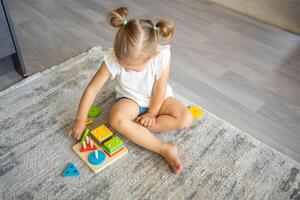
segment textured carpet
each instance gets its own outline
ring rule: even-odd
[[[215,3],[249,16],[276,26],[283,29],[296,33],[300,35],[300,0],[209,0]]]
[[[267,146],[213,115],[207,112],[201,120],[195,121],[194,125],[189,129],[176,132],[156,134],[163,140],[178,144],[185,168],[184,172],[179,175],[172,174],[165,161],[159,156],[135,145],[126,139],[125,141],[130,153],[95,176],[70,148],[76,141],[66,136],[72,121],[75,116],[80,97],[88,82],[97,69],[100,62],[102,53],[101,48],[94,48],[66,62],[41,73],[35,75],[0,93],[0,164],[0,199],[300,199],[300,185],[299,164],[280,153]],[[113,82],[109,82],[98,96],[95,103],[104,109],[104,113],[96,122],[107,122],[107,115],[114,98]],[[81,177],[63,178],[60,175],[69,162],[73,162],[81,172]],[[177,94],[175,95],[187,104],[192,104]]]

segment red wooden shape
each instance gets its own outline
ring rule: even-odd
[[[97,148],[94,143],[93,147],[90,146],[90,143],[88,143],[87,145],[86,143],[86,148],[84,149],[82,144],[82,147],[80,151],[82,152],[86,152],[96,150]]]

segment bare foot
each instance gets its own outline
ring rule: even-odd
[[[183,170],[183,166],[178,154],[178,147],[176,145],[172,144],[166,144],[166,146],[165,148],[160,155],[165,158],[168,163],[172,169],[174,173],[178,174],[179,173]]]

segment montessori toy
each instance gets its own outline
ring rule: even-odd
[[[108,141],[103,144],[104,151],[110,156],[112,156],[119,152],[121,149],[122,151],[123,145],[124,147],[124,142],[117,136],[114,137]]]
[[[93,124],[93,120],[89,119],[88,118],[85,122],[86,126],[87,125]]]
[[[196,106],[189,106],[188,108],[189,110],[192,114],[194,118],[195,119],[199,119],[201,116],[202,118],[202,116],[204,112],[202,109]]]
[[[95,151],[90,153],[88,157],[89,162],[94,165],[98,165],[104,162],[106,157],[105,153],[102,151],[95,150]]]
[[[94,145],[93,140],[90,140],[88,136],[86,136],[86,140],[84,142],[83,140],[82,147],[80,150],[81,152],[85,152],[92,151],[97,149],[98,148]]]
[[[89,129],[86,129],[82,137],[80,142],[81,144],[85,141],[86,137],[86,135],[87,137],[90,131]]]
[[[86,130],[82,138],[82,142],[77,143],[72,147],[75,152],[89,167],[95,174],[99,172],[108,166],[128,153],[128,149],[125,146],[123,140],[119,137],[113,134],[113,132],[103,124],[94,129],[90,131]]]
[[[97,117],[101,114],[101,110],[100,107],[96,106],[91,106],[91,108],[89,110],[88,115],[89,117],[93,117],[93,118]]]
[[[101,144],[108,140],[113,134],[114,133],[103,124],[98,127],[92,130],[91,133],[92,137],[99,143],[97,144]]]
[[[75,176],[80,176],[80,173],[74,165],[73,163],[70,163],[61,175],[62,177]]]

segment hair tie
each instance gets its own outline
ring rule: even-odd
[[[158,29],[158,28],[155,24],[153,27],[154,31],[157,31]]]
[[[128,22],[125,18],[123,21],[123,25],[125,26]]]

